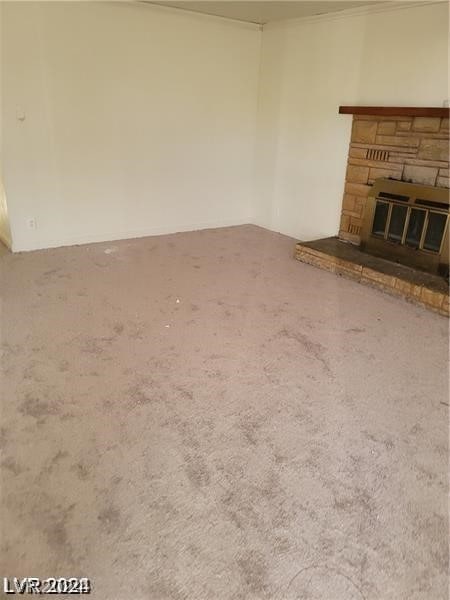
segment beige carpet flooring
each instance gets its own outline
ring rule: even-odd
[[[251,226],[220,229],[1,256],[2,411],[1,416],[1,576],[91,577],[94,600],[443,600],[447,598],[448,320],[374,290],[293,260],[294,240]]]

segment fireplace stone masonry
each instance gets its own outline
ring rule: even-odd
[[[367,198],[372,185],[378,178],[389,178],[412,183],[449,188],[449,118],[434,116],[415,116],[376,114],[354,114],[349,150],[339,233],[339,238],[359,245],[361,241],[361,230]]]
[[[400,297],[446,316],[450,314],[450,301],[448,280],[449,132],[449,108],[429,107],[387,107],[341,106],[338,113],[354,115],[349,149],[339,236],[305,242],[301,241],[296,244],[295,257],[300,261]]]

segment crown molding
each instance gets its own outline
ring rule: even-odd
[[[355,8],[342,10],[332,13],[327,13],[315,16],[286,19],[270,22],[263,25],[263,30],[269,30],[281,28],[292,28],[304,25],[317,24],[328,21],[332,21],[360,17],[375,14],[435,5],[447,5],[447,0],[393,0],[376,4]]]
[[[150,0],[134,0],[133,3],[136,6],[146,7],[156,11],[174,14],[178,16],[197,20],[210,21],[212,20],[216,22],[219,21],[230,26],[241,27],[262,32],[263,26],[257,23],[206,13],[200,12],[178,7],[166,6],[160,4],[156,4]]]

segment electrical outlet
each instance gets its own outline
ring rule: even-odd
[[[25,121],[26,116],[24,110],[19,106],[17,106],[16,109],[16,116],[17,120],[22,122]]]
[[[36,219],[34,217],[27,219],[27,223],[28,229],[33,230],[35,230],[37,227]]]

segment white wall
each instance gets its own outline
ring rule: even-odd
[[[135,3],[47,2],[0,2],[2,21],[2,146],[4,177],[14,250],[29,249],[241,223],[253,222],[303,240],[337,234],[352,117],[338,115],[338,105],[440,105],[449,94],[447,77],[448,9],[445,3],[425,6],[389,5],[378,12],[348,11],[344,14],[266,25],[262,34],[256,26],[186,12]],[[30,218],[36,219],[37,230],[26,227]]]
[[[256,26],[167,9],[128,3],[54,2],[3,2],[0,6],[2,13],[2,97],[4,181],[7,195],[14,251],[128,237],[252,221],[255,210],[254,181],[254,156],[259,58],[261,33]],[[37,228],[33,231],[26,226],[30,217],[36,220]]]
[[[448,7],[447,3],[413,7],[403,3],[400,8],[392,5],[380,12],[364,14],[359,11],[348,12],[345,16],[325,17],[265,26],[263,36],[259,110],[258,159],[258,196],[260,201],[257,223],[303,240],[335,235],[338,231],[352,116],[338,115],[338,105],[440,106],[448,96]]]
[[[1,109],[2,91],[2,83],[1,70],[0,73],[0,241],[9,248],[11,248],[11,236],[7,206],[2,174],[2,157],[3,145],[1,144],[3,127],[2,129],[2,113]],[[0,64],[1,66],[2,55],[2,46],[0,43]],[[0,31],[2,23],[1,25],[2,14],[0,9]]]

